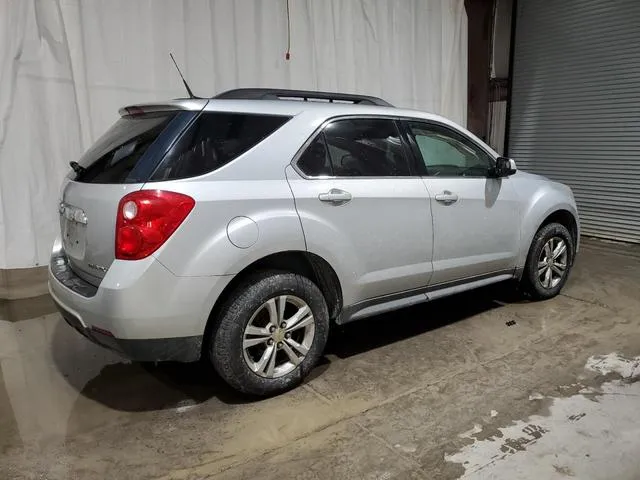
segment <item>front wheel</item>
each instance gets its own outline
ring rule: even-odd
[[[573,261],[575,248],[573,238],[566,227],[558,223],[551,223],[541,228],[536,234],[531,245],[522,279],[522,285],[525,292],[535,299],[542,300],[554,297],[560,292],[567,280]]]
[[[252,277],[232,294],[224,307],[213,331],[210,354],[211,360],[218,374],[235,389],[248,394],[263,396],[281,393],[301,383],[321,357],[328,337],[329,325],[328,309],[324,297],[316,285],[304,276],[279,272],[263,272]]]

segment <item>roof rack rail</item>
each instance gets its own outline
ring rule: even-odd
[[[390,107],[394,106],[378,97],[353,94],[336,93],[312,91],[280,89],[260,88],[242,88],[226,91],[215,96],[214,99],[240,99],[263,100],[275,100],[298,99],[305,101],[322,100],[330,102],[348,102],[360,105],[372,105]]]

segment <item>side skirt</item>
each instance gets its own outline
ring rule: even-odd
[[[512,279],[517,278],[517,272],[513,270],[506,270],[484,275],[472,277],[461,280],[439,284],[403,292],[387,295],[364,301],[345,307],[337,319],[335,323],[343,324],[391,311],[412,306],[432,300]]]

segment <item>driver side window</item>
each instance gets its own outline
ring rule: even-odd
[[[425,166],[426,174],[430,176],[457,177],[486,177],[493,165],[493,161],[488,154],[478,147],[467,141],[460,135],[446,128],[437,125],[409,122],[410,132],[414,139]]]

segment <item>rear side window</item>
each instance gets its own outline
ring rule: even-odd
[[[317,176],[330,175],[340,177],[376,177],[409,176],[410,171],[396,124],[393,120],[366,118],[364,119],[347,119],[331,122],[313,141],[299,159],[298,168],[308,176]]]
[[[76,176],[75,181],[87,183],[126,183],[127,177],[140,160],[149,147],[158,137],[175,115],[175,113],[159,113],[140,116],[126,116],[119,119],[81,158],[78,163],[86,170]]]
[[[150,180],[159,181],[186,178],[202,175],[213,171],[227,164],[268,137],[288,121],[290,117],[280,116],[238,113],[204,112],[199,116],[167,154],[152,176]]]

